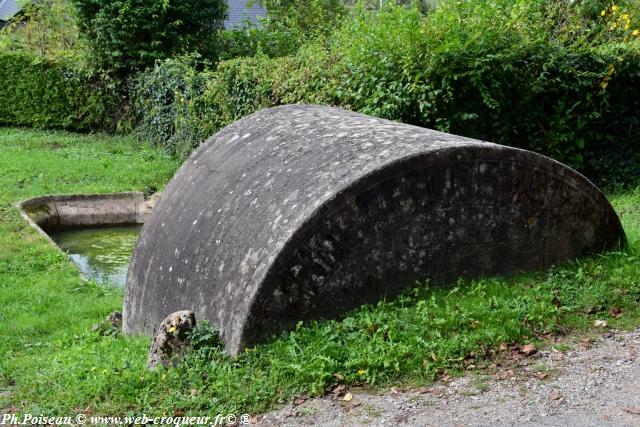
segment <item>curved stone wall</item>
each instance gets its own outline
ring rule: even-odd
[[[299,320],[333,318],[352,308],[398,294],[403,289],[427,278],[440,285],[457,279],[535,270],[588,253],[609,249],[625,241],[620,221],[604,196],[586,178],[554,160],[526,151],[456,136],[327,107],[294,105],[265,109],[228,126],[202,145],[178,171],[142,229],[127,280],[123,322],[127,333],[149,333],[172,311],[192,309],[199,319],[209,319],[219,330],[231,354],[293,326]]]

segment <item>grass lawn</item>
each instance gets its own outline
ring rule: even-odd
[[[84,282],[65,256],[49,245],[24,222],[13,205],[19,200],[42,194],[129,191],[163,187],[179,164],[158,150],[142,146],[129,139],[9,129],[0,129],[0,407],[3,411],[52,415],[73,415],[79,412],[107,415],[140,414],[178,414],[256,413],[300,394],[322,394],[327,386],[340,382],[382,386],[392,384],[426,384],[445,372],[457,372],[464,368],[465,358],[474,352],[479,364],[490,359],[501,343],[528,343],[552,335],[578,336],[600,331],[593,326],[594,319],[606,320],[609,326],[627,328],[640,325],[640,188],[610,196],[622,219],[630,244],[625,251],[593,256],[549,271],[509,278],[461,282],[447,289],[430,289],[426,284],[418,285],[397,299],[353,311],[343,320],[306,325],[230,360],[223,355],[205,327],[194,338],[196,348],[178,368],[151,373],[145,370],[149,339],[100,336],[90,328],[122,304],[123,290]]]

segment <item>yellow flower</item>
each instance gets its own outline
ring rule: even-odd
[[[614,5],[611,6],[612,13],[613,12],[614,12],[618,10],[618,6],[614,4]]]
[[[636,36],[640,35],[640,30],[638,29],[637,29],[633,31],[632,34],[632,35]]]
[[[361,376],[365,374],[366,372],[366,370],[364,369],[359,369],[357,372],[357,374]]]
[[[606,10],[602,10],[600,14],[601,16],[605,16],[606,14]]]

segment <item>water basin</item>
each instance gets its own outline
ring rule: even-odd
[[[63,251],[67,252],[72,261],[78,266],[82,274],[87,278],[102,284],[112,284],[118,286],[124,286],[133,250],[142,224],[131,224],[129,225],[88,227],[66,229],[49,232],[50,237]]]

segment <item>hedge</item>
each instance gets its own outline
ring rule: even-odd
[[[80,70],[71,66],[43,59],[29,54],[11,52],[9,53],[0,53],[0,125],[11,126],[30,126],[44,128],[64,129],[78,131],[86,131],[111,128],[115,122],[112,117],[115,99],[102,84],[96,83]]]
[[[0,125],[21,125],[78,130],[112,129],[119,123],[134,123],[138,135],[184,158],[202,141],[226,125],[261,108],[290,103],[306,103],[332,105],[380,117],[540,152],[572,166],[600,184],[640,183],[640,73],[640,3],[622,0],[614,6],[604,1],[560,2],[553,0],[475,0],[471,2],[445,1],[433,12],[422,16],[416,9],[390,6],[374,14],[362,11],[345,19],[343,25],[330,35],[304,45],[293,56],[274,58],[263,55],[221,61],[213,70],[200,70],[202,62],[191,56],[163,60],[130,82],[128,98],[120,98],[78,68],[17,53],[0,53]]]
[[[172,105],[170,109],[148,108],[139,112],[147,123],[153,115],[170,111],[171,133],[163,139],[151,134],[156,144],[170,144],[173,151],[185,155],[200,142],[223,126],[261,108],[288,103],[315,103],[338,106],[372,115],[543,153],[575,167],[600,184],[640,182],[640,101],[636,88],[640,87],[640,38],[623,42],[611,37],[585,43],[560,38],[535,11],[550,13],[546,1],[516,3],[522,8],[504,6],[509,2],[479,0],[473,4],[451,2],[426,19],[416,12],[402,8],[390,8],[375,16],[363,16],[353,19],[328,41],[309,45],[294,56],[282,58],[253,57],[223,61],[215,71],[202,74],[195,85],[180,77],[194,73],[181,72],[175,94],[161,101]],[[152,73],[157,75],[172,63],[158,65]],[[467,22],[466,27],[456,26],[453,22]]]

